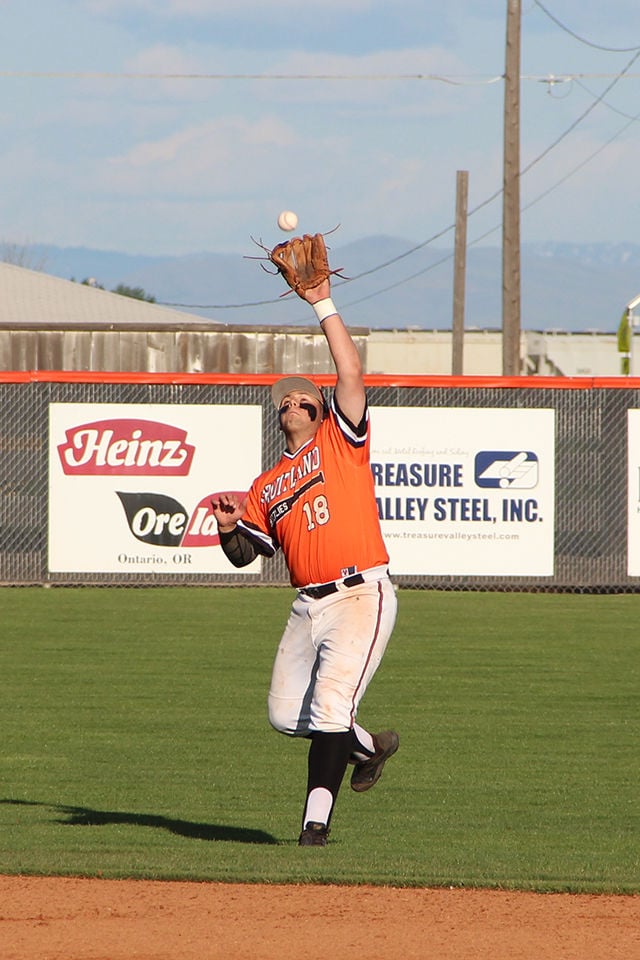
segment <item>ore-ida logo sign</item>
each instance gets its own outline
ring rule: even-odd
[[[232,569],[220,548],[211,505],[212,496],[224,489],[244,493],[261,468],[261,407],[257,405],[228,406],[206,405],[50,404],[49,419],[49,569],[53,572],[120,573],[221,573]],[[260,569],[258,560],[242,572],[253,573]]]

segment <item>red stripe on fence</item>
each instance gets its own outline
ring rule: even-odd
[[[445,388],[476,387],[505,389],[524,388],[563,390],[619,389],[640,389],[640,377],[574,377],[530,376],[511,377],[497,376],[467,376],[395,374],[366,374],[364,378],[367,386],[413,388],[436,387]],[[122,371],[53,371],[31,370],[27,371],[0,371],[0,383],[35,383],[39,382],[64,383],[185,384],[251,386],[270,385],[286,374],[169,373]],[[307,374],[320,385],[333,386],[337,380],[334,374]]]

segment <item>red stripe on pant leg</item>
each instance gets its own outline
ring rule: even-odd
[[[362,684],[376,644],[379,635],[381,622],[384,596],[381,582],[377,581],[378,597],[378,612],[373,637],[360,679],[355,689],[352,700],[351,717],[351,725],[353,726],[355,717],[357,694]]]

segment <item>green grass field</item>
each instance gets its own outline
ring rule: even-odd
[[[267,725],[266,700],[272,660],[293,594],[286,588],[28,588],[0,588],[0,731],[0,873],[265,882],[473,886],[565,891],[640,892],[639,817],[640,745],[640,595],[593,596],[401,591],[398,624],[384,661],[363,702],[359,719],[372,730],[392,725],[400,731],[401,747],[374,790],[358,796],[344,784],[335,813],[331,843],[326,849],[296,846],[305,784],[307,743],[279,736]]]

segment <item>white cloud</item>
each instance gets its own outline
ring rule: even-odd
[[[317,5],[284,0],[275,7],[256,0],[41,0],[25,3],[0,1],[7,28],[2,41],[8,69],[104,72],[104,79],[6,79],[7,106],[0,115],[0,173],[8,186],[3,209],[4,230],[63,243],[76,242],[171,252],[243,244],[247,236],[271,229],[277,210],[288,206],[323,229],[342,221],[341,242],[363,232],[390,232],[421,240],[453,222],[456,169],[470,170],[470,208],[501,186],[503,82],[475,86],[472,77],[500,75],[504,64],[505,0],[396,0],[327,0],[319,26]],[[614,230],[636,240],[634,128],[522,218],[526,234],[573,236],[585,242]],[[551,22],[535,4],[523,9],[523,69],[528,73],[613,72],[629,59],[588,50]],[[550,97],[544,84],[523,83],[522,163],[546,149],[585,109],[590,95],[563,87]],[[523,204],[580,161],[625,121],[600,107],[522,181]],[[617,0],[616,17],[594,0],[555,0],[554,14],[579,34],[626,47],[640,31],[638,0]],[[607,97],[619,110],[635,114],[639,80],[628,77]],[[469,232],[474,236],[500,220],[499,201],[473,218]],[[179,75],[185,79],[124,79],[123,73]],[[414,77],[419,74],[461,79],[461,86]],[[594,79],[592,101],[608,81]],[[343,79],[301,79],[310,75],[339,75]],[[279,73],[291,79],[247,79]]]
[[[182,47],[165,43],[159,43],[150,47],[141,49],[133,56],[128,59],[124,69],[132,72],[183,75],[196,74],[202,72],[202,64],[199,58],[188,52]]]
[[[255,12],[263,14],[267,11],[264,0],[235,0],[231,8],[228,0],[84,0],[89,11],[100,15],[136,11],[163,17],[192,17],[214,19],[223,16],[227,18],[231,13],[235,16],[250,15]],[[348,12],[362,13],[371,8],[375,0],[323,0],[324,11],[334,8],[343,13]],[[276,8],[271,8],[271,14],[284,11],[290,8],[300,12],[300,0],[280,0]]]
[[[307,103],[310,110],[316,112],[323,105],[336,104],[345,109],[350,105],[358,109],[365,105],[375,108],[391,106],[397,114],[414,112],[433,115],[460,109],[465,102],[472,106],[475,99],[483,95],[483,85],[471,81],[472,68],[455,54],[438,47],[401,50],[390,49],[363,55],[340,55],[325,53],[307,53],[299,50],[258,60],[254,51],[221,49],[214,46],[192,44],[187,48],[165,43],[143,49],[128,59],[124,69],[132,73],[164,75],[181,78],[162,81],[162,91],[171,99],[205,100],[224,86],[224,95],[231,102],[271,104],[283,107]],[[459,78],[460,82],[449,83],[448,78]],[[131,90],[138,97],[140,86]]]
[[[160,43],[140,50],[127,60],[123,70],[129,73],[152,77],[170,76],[172,79],[148,81],[153,84],[152,92],[157,98],[159,94],[169,102],[190,101],[203,101],[210,97],[217,81],[206,79],[194,79],[212,72],[207,67],[211,62],[201,50],[194,51],[166,43]],[[148,95],[148,87],[143,80],[133,91],[137,99],[143,101]]]
[[[103,187],[110,191],[134,195],[158,196],[167,194],[182,196],[218,196],[229,190],[242,190],[248,173],[271,168],[270,155],[295,146],[295,135],[288,125],[276,117],[265,117],[253,124],[240,117],[226,117],[182,129],[157,140],[140,143],[124,154],[110,159],[103,165],[101,179]]]

